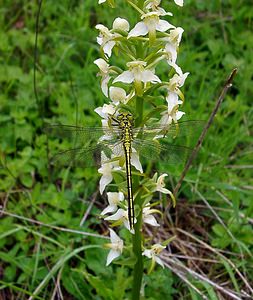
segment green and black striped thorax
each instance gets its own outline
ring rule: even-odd
[[[117,117],[118,122],[119,126],[122,132],[122,136],[121,138],[124,144],[125,143],[131,143],[133,140],[133,135],[132,130],[134,123],[133,125],[134,120],[132,115],[129,113],[120,113]]]

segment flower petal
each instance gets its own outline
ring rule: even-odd
[[[142,173],[143,173],[143,169],[140,161],[138,153],[135,151],[132,152],[131,160],[131,164],[138,170]]]
[[[160,121],[160,124],[163,126],[169,125],[171,124],[173,120],[171,116],[166,112],[168,111],[165,111],[162,115],[162,117]]]
[[[107,257],[106,267],[107,266],[113,261],[113,260],[119,256],[120,256],[121,253],[120,252],[113,249],[111,249]]]
[[[171,64],[175,64],[177,57],[177,52],[176,48],[173,44],[169,43],[167,43],[164,50],[165,50],[166,53],[168,58],[168,63]]]
[[[166,98],[166,100],[168,104],[168,113],[170,114],[173,110],[175,107],[176,106],[177,106],[183,102],[179,102],[178,98],[178,94],[174,92],[168,92],[168,94]]]
[[[178,47],[181,41],[183,32],[184,32],[184,29],[180,27],[176,27],[176,28],[171,30],[169,34],[169,39],[171,43]]]
[[[156,82],[161,82],[161,81],[158,76],[154,74],[151,70],[145,70],[141,73],[142,77],[141,75],[142,82],[146,83],[149,82],[155,83]]]
[[[180,87],[184,85],[186,79],[190,73],[188,72],[184,73],[181,77],[181,79],[179,85]]]
[[[182,70],[176,63],[172,62],[169,62],[168,60],[169,65],[173,67],[175,70],[177,74],[179,74],[180,77],[183,73],[182,74]]]
[[[97,114],[99,114],[102,118],[107,120],[109,116],[107,115],[111,115],[115,113],[116,109],[114,105],[112,104],[104,104],[103,107],[99,107],[94,110]]]
[[[98,170],[99,173],[103,175],[102,176],[100,179],[99,185],[100,193],[102,194],[106,186],[113,180],[112,171],[113,165],[109,163],[104,163]]]
[[[106,207],[101,213],[101,215],[104,215],[108,213],[115,212],[117,210],[117,206],[115,205],[110,205]]]
[[[132,72],[130,71],[124,71],[123,73],[116,77],[113,81],[113,83],[118,82],[128,83],[132,83],[134,80],[134,76]]]
[[[104,52],[107,56],[107,57],[111,57],[113,47],[114,47],[116,43],[113,41],[107,41],[109,42],[105,43],[106,44],[102,47]]]
[[[156,30],[162,32],[164,32],[172,28],[175,28],[175,26],[174,26],[168,22],[164,20],[159,20],[158,24],[156,26]]]
[[[126,211],[122,209],[118,209],[118,211],[114,214],[105,218],[105,220],[115,221],[119,220],[123,218],[125,218],[126,214]]]
[[[185,113],[186,112],[178,111],[176,113],[176,120],[182,119],[181,118]]]
[[[101,83],[101,88],[103,93],[107,98],[108,96],[108,83],[110,79],[110,76],[104,76],[106,77],[102,78]]]
[[[175,3],[180,6],[183,6],[184,3],[183,0],[174,0]]]
[[[98,60],[97,58],[94,62],[94,64],[96,64],[103,73],[107,73],[108,71],[109,65],[104,59],[100,58]]]
[[[153,215],[146,215],[145,217],[144,215],[143,222],[144,222],[148,224],[153,226],[158,227],[160,226]]]
[[[103,175],[100,179],[99,186],[100,194],[103,194],[104,191],[106,186],[113,180],[113,178],[111,174],[107,175]]]
[[[165,187],[164,178],[169,175],[165,174],[162,174],[162,175],[158,177],[157,182],[156,191],[163,192],[161,193],[167,194],[171,194],[171,192],[167,189],[163,187]]]
[[[121,241],[122,241],[120,237],[117,235],[115,231],[110,228],[109,229],[110,235],[110,239],[112,244],[117,243]]]
[[[152,256],[151,250],[149,249],[145,249],[142,253],[142,255],[147,256],[145,257],[151,258]]]
[[[154,257],[154,258],[157,263],[164,268],[164,264],[162,260],[157,256]]]
[[[129,38],[133,37],[142,36],[146,35],[148,32],[148,28],[145,24],[144,22],[138,22],[133,29],[129,32],[128,37]]]
[[[97,39],[96,39],[98,44],[101,45],[102,45],[103,41],[103,38],[99,36],[98,35]]]
[[[127,97],[126,92],[123,88],[111,86],[109,90],[110,98],[113,102],[117,103],[120,102],[124,102],[126,98]]]
[[[108,199],[108,201],[110,205],[118,205],[119,202],[124,200],[124,194],[121,192],[109,192],[107,193]]]

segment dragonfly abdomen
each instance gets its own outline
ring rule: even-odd
[[[129,142],[123,142],[124,152],[125,152],[126,170],[127,181],[128,199],[128,217],[129,221],[130,229],[133,229],[134,223],[134,217],[135,219],[134,212],[134,205],[132,187],[132,182],[131,163],[131,141]]]

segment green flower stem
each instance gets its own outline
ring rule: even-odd
[[[141,14],[145,13],[138,7],[143,7],[143,0],[138,1],[141,3],[138,3],[138,6],[131,1],[129,0],[127,0],[128,3]]]
[[[140,293],[142,281],[143,273],[143,266],[142,245],[142,230],[141,232],[142,226],[142,208],[141,210],[142,205],[141,200],[142,202],[141,195],[140,193],[136,198],[135,200],[135,204],[139,206],[140,210],[139,214],[137,218],[137,222],[134,227],[135,229],[135,234],[134,234],[132,239],[133,243],[133,252],[135,255],[137,260],[136,261],[133,272],[133,283],[132,296],[132,300],[139,300],[140,298]]]
[[[142,244],[142,204],[141,193],[138,193],[137,197],[135,199],[135,206],[139,207],[139,214],[137,218],[137,222],[134,227],[135,231],[135,235],[134,233],[132,240],[133,246],[133,253],[135,254],[136,260],[136,261],[133,272],[133,283],[132,296],[132,300],[139,300],[143,274],[143,267]],[[143,103],[144,105],[143,97],[136,97],[136,122],[135,126],[139,127],[141,123],[142,125],[143,115]],[[136,176],[136,179],[135,186],[138,190],[139,186],[139,177]]]
[[[143,97],[138,97],[137,95],[136,100],[136,111],[135,122],[135,126],[138,127],[142,124],[143,116],[143,107],[144,101]]]

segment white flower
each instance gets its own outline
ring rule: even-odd
[[[114,165],[116,163],[123,167],[125,166],[125,153],[121,143],[120,143],[116,145],[112,145],[111,149],[112,153],[111,158],[117,159],[118,160],[114,161]],[[140,161],[138,152],[132,147],[131,159],[130,161],[131,165],[135,167],[136,169],[142,173],[143,173],[143,169]],[[106,140],[110,140],[111,139],[111,135],[107,134],[109,135],[105,135],[100,138],[100,141]],[[103,123],[104,127],[108,127],[108,124],[106,120],[102,120],[102,125]],[[119,168],[115,169],[116,170],[120,169]]]
[[[108,213],[115,212],[117,210],[117,206],[119,203],[120,202],[124,200],[124,194],[121,192],[109,192],[107,193],[109,205],[101,212],[101,215],[104,215]]]
[[[167,43],[165,46],[164,51],[165,57],[169,65],[173,67],[178,74],[181,74],[182,72],[181,68],[176,64],[177,57],[177,53],[176,46],[170,43]]]
[[[177,49],[178,48],[182,38],[182,35],[184,31],[184,29],[180,27],[176,27],[176,28],[171,29],[169,33],[165,33],[165,36],[159,38],[159,41],[163,41],[172,45]]]
[[[114,103],[110,104],[104,104],[103,107],[97,107],[94,111],[98,114],[104,119],[101,120],[102,124],[102,127],[105,128],[104,132],[105,134],[99,138],[100,143],[101,142],[105,140],[109,141],[112,139],[113,133],[113,132],[109,130],[110,128],[110,121],[113,114],[114,116],[116,109]],[[108,160],[109,159],[104,159],[104,161]]]
[[[166,57],[169,64],[171,64],[176,63],[177,57],[177,51],[175,46],[170,43],[167,43],[165,47],[164,52],[166,53]]]
[[[135,95],[135,91],[133,90],[127,95],[125,90],[123,88],[111,86],[109,89],[109,93],[110,99],[115,103],[113,104],[118,105],[120,102],[124,104],[128,104],[126,103]]]
[[[119,17],[115,19],[113,23],[113,29],[118,30],[120,30],[128,32],[130,27],[129,22],[125,19]]]
[[[140,82],[146,83],[149,82],[155,83],[156,82],[161,82],[161,81],[158,76],[157,76],[150,70],[146,70],[145,68],[147,64],[146,62],[137,60],[136,61],[128,62],[127,64],[127,68],[128,66],[129,70],[124,72],[114,79],[113,83],[117,82],[130,83],[134,82],[134,81],[139,83]]]
[[[112,52],[112,50],[116,44],[116,40],[120,37],[123,36],[118,33],[116,33],[111,30],[110,30],[105,26],[101,24],[99,24],[94,27],[100,31],[98,38],[97,36],[97,42],[101,47],[104,53],[107,57],[107,58],[111,56]],[[129,24],[127,20],[125,19],[120,18],[116,18],[113,23],[113,30],[122,30],[128,32],[129,30]]]
[[[179,105],[183,103],[178,97],[178,94],[174,92],[170,92],[169,90],[167,97],[166,98],[168,105],[168,110],[162,113],[161,112],[162,117],[160,121],[160,124],[163,125],[168,125],[172,123],[173,120],[175,123],[186,113],[178,110],[179,106]]]
[[[183,0],[174,0],[175,3],[180,6],[183,6],[184,2]]]
[[[162,175],[158,177],[156,184],[155,191],[158,191],[165,194],[171,194],[171,190],[170,192],[169,190],[165,188],[164,178],[169,175],[165,174],[162,174]],[[155,178],[155,177],[156,176],[152,177]]]
[[[126,92],[123,88],[117,87],[113,87],[112,85],[109,89],[110,100],[111,99],[117,106],[119,103],[120,102],[125,103],[126,97],[127,97]]]
[[[105,3],[107,0],[99,0],[98,3],[99,4]]]
[[[142,213],[143,221],[143,222],[149,224],[153,226],[160,226],[157,222],[155,218],[152,214],[153,213],[157,212],[157,210],[155,209],[150,209],[150,207],[149,206],[145,206],[143,209],[143,215]]]
[[[160,11],[153,11],[142,15],[141,17],[143,21],[137,23],[133,29],[129,32],[128,37],[129,38],[133,37],[144,36],[148,33],[151,37],[155,37],[156,31],[163,32],[167,31],[168,29],[175,28],[175,26],[164,20],[160,20],[159,17],[161,15],[165,15],[163,14],[169,15],[173,15],[170,13],[168,13]]]
[[[153,262],[156,262],[164,268],[164,265],[162,261],[158,256],[162,250],[166,248],[166,247],[159,244],[155,244],[150,248],[152,249],[145,249],[143,253],[141,254],[147,257],[152,259]]]
[[[180,87],[182,87],[184,85],[185,81],[189,74],[189,72],[187,72],[183,74],[182,71],[178,73],[181,73],[179,74],[174,74],[174,76],[170,79],[169,84],[169,90],[172,92],[178,93]]]
[[[128,211],[120,208],[116,213],[112,215],[105,218],[105,220],[110,221],[119,221],[120,225],[121,224],[123,223],[126,229],[127,229],[132,233],[134,233],[134,229],[130,230],[130,226],[128,218]],[[136,218],[134,222],[135,224],[136,220]]]
[[[103,93],[107,98],[108,96],[108,83],[110,79],[110,69],[109,65],[104,59],[100,58],[94,61],[94,63],[99,67],[100,71],[101,72],[97,74],[102,77],[101,80],[101,88]]]
[[[94,110],[95,112],[101,116],[104,120],[102,120],[102,123],[105,119],[105,121],[109,121],[108,120],[111,116],[112,115],[115,113],[116,109],[116,107],[112,104],[104,104],[103,107],[99,107]]]
[[[111,249],[107,257],[106,267],[107,266],[113,261],[113,260],[121,255],[123,251],[123,240],[111,229],[109,229],[110,233],[110,235],[111,243],[107,244],[106,243],[106,247],[111,248]]]
[[[103,50],[104,54],[108,57],[110,57],[112,53],[112,50],[116,43],[114,40],[118,35],[119,34],[113,34],[108,28],[101,24],[99,24],[94,27],[100,31],[99,37],[98,35],[97,39],[97,42],[101,47]]]
[[[166,98],[166,100],[168,104],[168,110],[171,114],[175,108],[175,107],[179,107],[177,106],[183,103],[182,101],[178,99],[178,95],[176,93],[172,92],[168,92],[168,94]]]
[[[143,169],[140,161],[138,152],[132,147],[131,160],[131,165],[133,165],[136,169],[137,170],[141,172],[139,173],[143,173]]]
[[[139,171],[142,173],[143,173],[143,169],[139,159],[139,155],[133,147],[132,149],[131,158],[130,162],[132,166],[133,166]],[[122,144],[121,144],[117,147],[112,147],[113,154],[113,158],[114,157],[118,158],[120,162],[124,162],[124,166],[125,166],[125,154],[124,150],[122,146]],[[123,164],[121,164],[122,165],[123,167]]]
[[[168,12],[166,12],[163,8],[159,7],[159,6],[161,2],[161,0],[149,0],[144,3],[146,10],[150,10],[154,12],[158,12],[159,14],[159,15],[163,16],[168,15],[172,16],[172,13]]]
[[[120,169],[120,167],[118,165],[118,161],[113,161],[115,162],[111,162],[103,163],[101,167],[101,168],[98,169],[98,172],[103,175],[102,176],[100,179],[99,186],[100,194],[102,194],[104,192],[105,188],[113,179],[112,172]]]
[[[170,32],[168,36],[168,41],[174,45],[176,47],[178,47],[181,41],[183,32],[184,32],[184,29],[180,27],[177,27],[177,28],[170,30]]]

